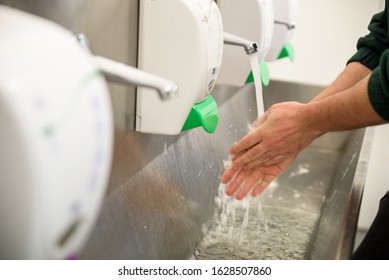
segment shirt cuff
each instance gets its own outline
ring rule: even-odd
[[[367,47],[362,47],[347,61],[347,65],[352,62],[358,62],[362,64],[371,70],[375,69],[379,64],[380,60],[381,54]]]
[[[376,67],[372,73],[369,79],[368,84],[368,96],[373,108],[381,117],[387,121],[389,121],[389,98],[385,95],[383,85],[382,86],[381,72],[380,67]]]

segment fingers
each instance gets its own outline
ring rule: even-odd
[[[231,181],[233,177],[237,172],[240,169],[234,165],[229,166],[224,172],[222,176],[221,181],[222,184],[226,184]]]
[[[251,194],[254,198],[255,197],[262,193],[270,184],[274,179],[277,176],[271,175],[265,175],[260,182],[256,185]]]
[[[274,153],[273,149],[270,149],[269,145],[264,145],[262,137],[262,129],[258,128],[265,122],[266,118],[266,114],[259,118],[253,123],[253,128],[247,135],[242,138],[230,148],[229,153],[231,158],[233,162],[236,166],[236,168],[241,168],[245,165],[253,161],[253,160],[264,161],[268,160],[270,158],[276,156],[272,154],[264,156],[268,152]]]
[[[255,197],[262,193],[276,177],[283,173],[284,170],[292,163],[296,156],[292,156],[287,158],[278,164],[268,165],[263,165],[257,166],[253,168],[247,169],[241,169],[234,173],[230,170],[231,173],[227,175],[233,178],[229,186],[227,187],[226,192],[227,195],[231,196],[235,194],[235,198],[239,200],[243,199],[245,196],[251,192],[251,196]]]
[[[241,187],[235,197],[238,200],[242,200],[262,179],[263,175],[261,172],[252,172],[251,174],[244,183]]]
[[[276,148],[263,141],[259,141],[254,145],[244,150],[240,150],[237,154],[231,155],[232,164],[236,166],[236,168],[251,168],[261,164],[267,165],[278,164],[283,160],[288,157],[288,154],[283,152]],[[230,149],[232,150],[237,145],[241,145],[241,142],[239,141]],[[244,143],[241,147],[245,146]]]
[[[261,142],[261,138],[259,137],[258,132],[259,131],[255,130],[249,133],[236,143],[230,148],[229,152],[233,160],[235,158],[240,154],[243,153],[247,150]]]
[[[266,166],[279,164],[280,163],[288,157],[288,155],[286,154],[281,154],[273,156],[268,152],[269,153],[265,153],[264,155],[253,161],[244,166],[244,168],[248,168],[247,169],[256,167],[257,166],[262,165]]]
[[[238,155],[232,157],[233,164],[238,167],[240,168],[254,161],[256,161],[256,165],[264,161],[268,160],[269,157],[273,157],[272,152],[273,151],[268,151],[266,147],[259,142],[248,150],[246,150]]]
[[[240,170],[235,177],[226,190],[226,194],[230,196],[232,196],[238,189],[247,178],[251,171],[249,170]]]
[[[238,200],[242,200],[251,190],[251,196],[255,197],[262,193],[274,179],[277,175],[265,175],[261,172],[258,171],[256,172],[252,170],[240,170],[237,175],[231,183],[226,190],[226,194],[230,196],[234,195],[236,192],[235,198]]]

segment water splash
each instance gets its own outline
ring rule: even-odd
[[[261,213],[262,207],[259,199],[248,196],[241,201],[239,201],[232,197],[226,195],[225,191],[227,187],[226,185],[219,185],[218,195],[215,198],[215,202],[217,210],[213,218],[214,223],[212,229],[204,229],[205,233],[205,238],[201,245],[201,252],[204,252],[199,257],[201,260],[205,255],[209,256],[209,249],[213,252],[211,258],[215,257],[213,254],[222,254],[227,258],[231,258],[231,252],[227,254],[224,250],[229,250],[238,246],[242,246],[245,248],[239,252],[244,255],[239,257],[244,259],[249,257],[246,254],[252,255],[254,248],[249,249],[250,240],[253,240],[253,233],[257,234],[260,232],[258,224],[262,221],[259,214]],[[234,254],[239,251],[235,250]],[[246,253],[248,249],[250,253]]]
[[[280,199],[281,197],[277,190],[281,188],[275,180],[260,197],[254,198],[247,195],[241,202],[225,194],[227,185],[220,185],[215,200],[216,210],[211,223],[203,227],[203,238],[199,245],[199,249],[200,253],[198,259],[202,260],[207,259],[257,259],[304,259],[306,253],[307,247],[310,243],[310,230],[316,222],[318,218],[318,214],[307,210],[302,207],[292,209],[288,207],[288,199]]]

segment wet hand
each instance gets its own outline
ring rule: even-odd
[[[227,169],[223,175],[229,181],[237,171],[243,169],[250,169],[259,166],[273,166],[279,164],[288,158],[293,157],[320,135],[311,126],[311,120],[304,104],[296,102],[285,102],[274,105],[259,119],[254,123],[253,128],[250,132],[230,148],[229,152],[232,162],[231,166]]]
[[[252,168],[246,169],[240,169],[235,175],[231,181],[226,179],[230,178],[226,176],[222,176],[222,183],[226,184],[229,183],[225,193],[230,196],[234,195],[236,199],[240,200],[244,198],[245,196],[251,192],[251,196],[255,197],[264,191],[268,185],[290,165],[296,157],[290,157],[278,164],[271,165],[265,166],[263,165]]]
[[[262,192],[272,181],[286,169],[297,156],[300,151],[311,143],[316,138],[321,134],[314,129],[313,123],[305,104],[294,102],[287,102],[274,105],[260,118],[254,123],[253,128],[250,132],[234,145],[230,148],[231,164],[225,171],[220,182],[224,184],[230,183],[225,193],[229,195],[235,195],[236,199],[241,199],[251,191],[251,196],[256,196]]]

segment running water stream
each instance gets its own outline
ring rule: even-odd
[[[258,117],[262,116],[264,113],[264,105],[263,98],[262,85],[260,71],[257,53],[251,53],[253,54],[249,54],[250,65],[251,65],[253,76],[255,87],[256,96],[257,108]]]
[[[203,243],[201,258],[214,258],[218,259],[229,258],[247,259],[263,257],[262,252],[256,248],[258,246],[252,246],[256,241],[261,240],[257,235],[265,235],[262,231],[267,229],[267,220],[259,219],[264,215],[260,215],[262,206],[258,199],[248,196],[244,200],[239,201],[225,194],[225,186],[221,185],[219,188],[219,193],[215,200],[218,210],[214,217],[217,223],[212,232],[207,235]],[[257,53],[251,53],[249,57],[254,80],[257,106],[258,118],[264,114],[264,106],[261,79]]]

